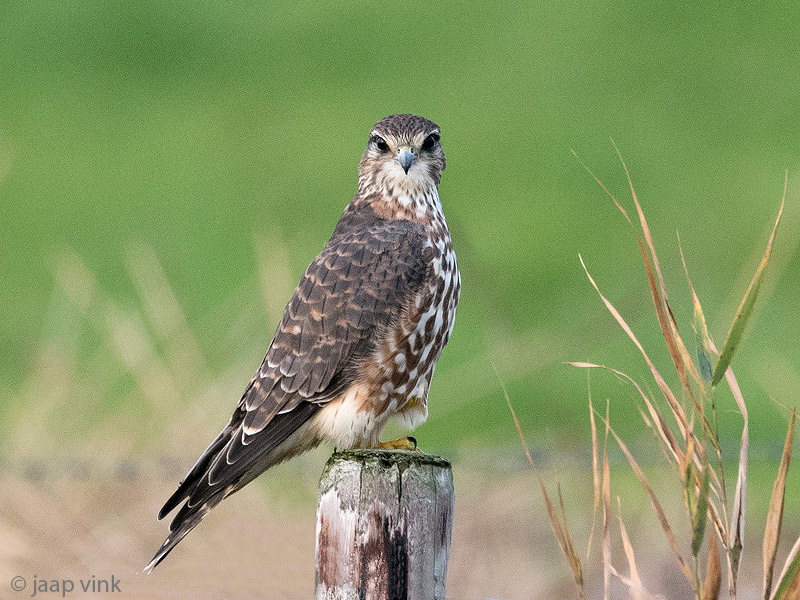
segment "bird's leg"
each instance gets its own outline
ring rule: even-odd
[[[377,447],[380,449],[397,449],[413,451],[421,451],[418,447],[417,440],[413,437],[410,436],[385,442],[380,442]],[[406,402],[399,410],[403,413],[418,406],[421,401],[416,397],[411,397]]]
[[[378,448],[383,449],[398,449],[414,451],[420,451],[417,444],[417,440],[413,437],[409,436],[407,437],[385,442],[381,442],[378,444]],[[410,397],[400,409],[400,412],[403,413],[414,408],[419,405],[420,400],[416,397]]]
[[[377,445],[379,449],[397,449],[415,451],[420,451],[417,444],[417,440],[413,437],[409,436],[407,437],[401,438],[394,440],[385,442],[381,442]]]

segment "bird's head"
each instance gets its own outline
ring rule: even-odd
[[[368,144],[359,165],[359,189],[388,197],[415,197],[430,193],[438,184],[446,164],[444,155],[440,142],[440,128],[434,123],[424,118],[408,114],[395,114],[382,119],[375,124],[370,132]]]

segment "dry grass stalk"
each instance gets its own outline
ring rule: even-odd
[[[702,306],[696,293],[690,277],[681,245],[679,236],[678,245],[682,264],[691,295],[693,306],[693,318],[692,325],[695,335],[699,370],[702,378],[700,385],[705,399],[707,393],[703,382],[710,383],[712,376],[711,358],[718,356],[712,353],[711,347],[713,343],[709,335]],[[723,517],[727,523],[727,496],[723,463],[720,446],[718,442],[719,438],[716,416],[716,404],[712,394],[710,398],[712,410],[713,429],[708,425],[707,435],[711,441],[717,457],[717,467],[719,474],[712,470],[711,474],[716,484],[715,492],[721,500]]]
[[[677,400],[677,396],[663,378],[622,316],[604,295],[579,256],[587,277],[610,313],[643,356],[679,430],[677,437],[655,403],[632,378],[616,370],[591,363],[569,363],[582,368],[603,368],[632,383],[644,401],[647,411],[639,409],[644,421],[654,433],[668,460],[677,466],[683,480],[684,501],[692,526],[691,547],[694,569],[683,559],[673,532],[643,472],[626,446],[606,421],[607,428],[611,431],[644,489],[650,497],[663,531],[677,562],[699,600],[718,597],[721,585],[720,558],[715,536],[710,536],[706,572],[701,584],[699,553],[706,536],[706,525],[709,518],[726,551],[729,594],[735,598],[743,543],[749,437],[749,422],[746,404],[730,365],[752,314],[756,299],[764,278],[784,206],[788,176],[785,180],[780,208],[762,259],[739,306],[721,352],[717,351],[709,335],[701,305],[689,276],[682,250],[681,258],[689,285],[693,306],[693,326],[698,351],[696,364],[682,339],[671,307],[652,235],[626,165],[617,148],[639,220],[640,231],[637,236],[652,299],[661,333],[681,384],[683,395],[691,400],[691,413]],[[730,517],[727,510],[727,496],[713,390],[724,376],[743,419],[736,486]],[[782,485],[789,458],[779,473],[775,491],[781,498],[780,504],[774,496],[765,544],[765,590],[767,590],[767,566],[771,577],[782,509]],[[633,223],[624,208],[599,179],[585,166],[632,227]],[[781,578],[781,584],[788,589],[786,581],[793,577],[791,564],[800,563],[795,554],[784,569],[790,574]],[[714,466],[708,461],[709,445],[717,457]],[[712,422],[707,418],[705,406],[710,400]],[[695,422],[700,424],[700,435],[695,435]]]
[[[579,254],[579,259],[590,282],[600,296],[606,307],[624,331],[633,342],[644,358],[660,390],[669,404],[670,408],[675,415],[682,438],[685,440],[688,423],[685,412],[664,379],[654,365],[641,344],[622,316],[617,310],[600,291],[598,286],[586,267],[582,257]]]
[[[576,152],[571,149],[571,152],[587,172],[592,176],[595,181],[613,201],[615,205],[625,218],[628,223],[632,225],[632,222],[625,209],[617,200],[613,194],[609,191],[605,185],[578,156]]]
[[[794,429],[796,418],[796,410],[793,410],[791,416],[777,476],[773,487],[763,542],[763,600],[769,600],[772,589],[774,570],[783,519],[786,480],[790,463]]]
[[[627,166],[619,150],[612,140],[612,144],[618,155],[627,179],[640,224],[658,280],[658,290],[656,289],[645,250],[641,241],[639,243],[648,273],[654,302],[662,332],[684,388],[695,401],[687,375],[691,374],[697,385],[702,386],[698,372],[678,332],[677,324],[670,306],[664,279],[653,241],[652,235],[637,195]]]
[[[698,355],[699,368],[702,380],[706,382],[710,382],[712,378],[712,373],[711,358],[715,360],[719,357],[713,357],[711,352],[709,343],[710,337],[707,326],[703,309],[691,280],[679,236],[678,237],[678,246],[682,264],[691,295],[693,307],[693,319],[692,326],[695,333]]]
[[[703,584],[701,596],[701,600],[718,600],[721,587],[721,579],[720,558],[716,536],[710,534],[709,539],[709,547],[705,578]]]
[[[612,566],[611,570],[613,575],[619,579],[624,584],[628,587],[631,592],[631,599],[636,598],[639,600],[663,600],[662,596],[656,596],[646,590],[643,586],[639,585],[630,578],[625,576],[620,573]]]
[[[693,392],[689,379],[690,372],[697,386],[704,393],[699,373],[693,363],[678,332],[671,310],[666,302],[666,292],[661,281],[661,293],[658,289],[649,258],[643,244],[638,240],[651,291],[652,300],[655,308],[661,331],[685,393],[689,395],[698,417],[712,444],[717,447],[717,442],[704,413],[703,405],[698,400]],[[651,246],[651,256],[656,266],[655,250]],[[670,317],[666,316],[668,310]]]
[[[602,555],[603,567],[603,581],[604,599],[608,600],[610,591],[611,566],[611,529],[610,522],[611,518],[610,499],[610,470],[607,449],[608,434],[610,430],[609,421],[609,413],[610,407],[607,402],[605,424],[606,423],[603,455],[602,480],[603,529]]]
[[[726,381],[736,402],[743,419],[737,478],[729,525],[725,537],[728,568],[728,580],[731,597],[735,597],[740,566],[740,559],[743,546],[746,502],[747,472],[749,445],[749,417],[747,409],[741,390],[731,367],[727,368],[725,375]],[[712,351],[716,352],[715,345],[710,341]]]
[[[759,292],[765,276],[777,230],[780,223],[783,211],[788,183],[788,170],[785,175],[783,194],[778,214],[763,256],[761,261],[740,304],[730,328],[712,376],[712,387],[720,381],[727,370],[740,343],[750,319]]]
[[[643,488],[649,497],[658,517],[659,523],[680,568],[690,585],[694,586],[695,580],[692,572],[682,555],[676,539],[665,513],[652,488],[646,476],[627,446],[610,425],[606,422],[612,435],[623,452]]]
[[[800,600],[800,538],[798,538],[792,548],[786,560],[774,592],[770,600]]]
[[[666,403],[678,429],[677,436],[656,403],[633,378],[617,370],[593,363],[573,362],[567,364],[586,369],[602,368],[631,383],[639,393],[647,410],[640,409],[641,418],[654,434],[668,461],[676,467],[683,483],[684,503],[690,519],[692,566],[685,560],[661,505],[641,468],[626,445],[611,426],[607,409],[604,421],[606,428],[601,474],[595,416],[589,392],[590,419],[592,439],[594,507],[586,559],[590,554],[596,514],[602,497],[603,517],[603,563],[604,597],[608,597],[612,574],[628,585],[632,599],[652,597],[640,583],[634,552],[620,515],[620,534],[630,570],[630,577],[621,576],[611,563],[610,504],[610,479],[607,446],[608,434],[612,435],[651,501],[663,532],[678,565],[699,600],[719,598],[722,577],[717,536],[725,549],[729,595],[736,597],[744,530],[749,434],[749,422],[747,408],[730,363],[741,341],[763,281],[785,202],[788,174],[785,180],[780,208],[762,259],[739,306],[721,352],[717,350],[709,334],[701,304],[689,277],[682,247],[680,251],[693,305],[693,328],[697,345],[697,364],[690,354],[678,330],[677,322],[670,306],[665,283],[651,233],[627,167],[620,154],[641,228],[641,237],[637,236],[652,299],[661,332],[681,384],[682,397],[691,399],[688,412],[656,367],[622,315],[602,293],[579,254],[579,259],[590,282],[613,317],[642,355]],[[784,455],[775,485],[764,542],[765,600],[800,600],[800,540],[796,543],[785,564],[774,593],[769,595],[781,524],[786,473],[788,469],[794,418],[793,414]],[[735,492],[730,515],[719,439],[714,389],[724,376],[743,419]],[[537,471],[537,476],[559,544],[572,569],[582,596],[583,582],[579,562],[566,526],[566,516],[559,486],[558,490],[563,528]],[[629,224],[634,225],[625,209],[589,168],[583,165],[610,198]],[[713,526],[709,537],[705,573],[701,578],[699,553],[705,542],[709,518]],[[507,393],[506,398],[531,466],[535,468]],[[716,456],[716,464],[709,462],[709,445]],[[711,421],[707,418],[705,405],[711,403]]]
[[[630,574],[628,580],[630,583],[624,580],[622,581],[628,585],[631,600],[643,600],[646,595],[649,595],[644,588],[640,579],[636,563],[634,550],[629,538],[628,534],[621,515],[621,505],[620,498],[617,496],[618,504],[618,516],[621,538],[624,550],[629,567]]]
[[[198,340],[189,326],[184,312],[155,251],[150,246],[135,246],[126,251],[127,269],[131,280],[135,286],[142,305],[142,312],[146,316],[157,341],[165,346],[165,357],[173,374],[192,370],[192,382],[199,380],[206,382],[210,378]],[[181,385],[182,381],[179,377],[176,382]],[[184,392],[189,392],[194,390],[188,389]]]
[[[597,512],[599,507],[600,499],[601,481],[599,463],[599,454],[596,422],[594,416],[594,412],[592,403],[590,379],[587,371],[588,396],[589,404],[589,413],[591,432],[592,454],[593,495],[593,507],[590,533],[587,544],[586,558],[587,562],[590,556],[595,526]]]
[[[573,574],[573,580],[576,586],[578,597],[582,600],[585,596],[582,566],[567,525],[566,512],[564,508],[563,499],[559,484],[558,489],[558,497],[562,512],[563,525],[545,486],[541,476],[533,460],[519,421],[504,384],[500,381],[501,386],[528,461],[536,476],[545,502],[550,522],[560,548]]]

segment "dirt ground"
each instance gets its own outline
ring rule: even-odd
[[[156,522],[155,515],[186,467],[181,460],[128,462],[100,469],[91,465],[37,465],[5,470],[0,477],[0,598],[29,598],[40,581],[71,580],[76,589],[64,597],[148,599],[308,599],[314,596],[315,484],[327,457],[321,450],[284,465],[220,505],[151,575],[141,571],[166,534],[168,524]],[[535,480],[528,469],[495,470],[466,459],[455,462],[456,510],[447,587],[448,598],[456,600],[517,600],[577,597],[549,525]],[[627,525],[637,547],[642,577],[651,590],[672,599],[692,597],[668,554],[669,550],[659,533],[647,525],[653,519],[646,505],[630,507]],[[570,523],[583,556],[591,512],[591,486],[585,502],[574,494],[591,474],[586,471],[564,483],[568,513],[577,515]],[[601,596],[599,565],[599,532],[595,532],[595,542],[586,575],[588,598]],[[110,581],[113,575],[120,592],[83,593],[79,586],[82,580]],[[15,593],[10,586],[15,577],[25,578],[26,588]],[[65,596],[51,588],[34,594],[45,599]],[[628,598],[626,590],[618,583],[613,597]],[[615,552],[615,563],[625,572],[624,556]],[[749,579],[760,584],[757,573]]]

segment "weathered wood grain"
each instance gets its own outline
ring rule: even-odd
[[[327,464],[320,481],[318,506],[316,559],[317,563],[316,600],[429,600],[444,599],[453,515],[454,495],[450,463],[442,458],[404,450],[350,450],[334,454]]]

